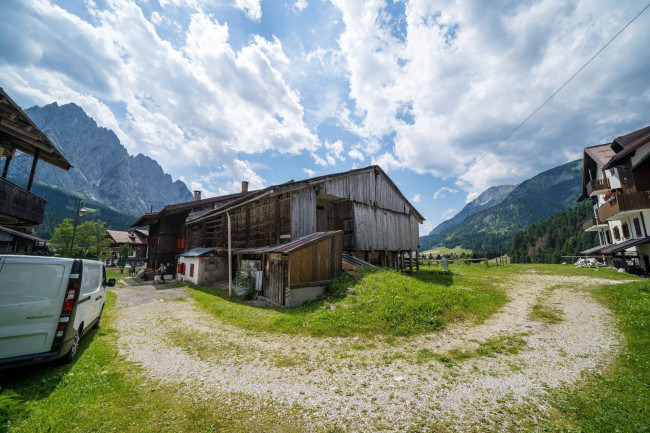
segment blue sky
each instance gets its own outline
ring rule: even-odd
[[[381,165],[427,220],[420,233],[428,232],[489,186],[517,183],[541,171],[580,157],[583,147],[611,141],[615,137],[650,124],[650,11],[645,13],[536,116],[506,142],[460,177],[461,173],[532,112],[645,6],[637,1],[594,0],[574,1],[503,1],[283,0],[90,0],[82,1],[32,0],[4,0],[0,7],[0,85],[24,108],[56,102],[78,104],[101,125],[114,130],[131,154],[143,153],[158,160],[167,173],[209,196],[237,191],[242,180],[249,180],[252,188],[375,164]]]

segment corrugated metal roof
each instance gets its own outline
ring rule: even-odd
[[[185,257],[197,257],[214,251],[214,248],[193,248],[193,249],[186,252],[180,255],[180,256]]]
[[[357,257],[347,253],[343,253],[343,269],[347,271],[351,270],[355,270],[361,267],[368,267],[378,269],[378,267],[367,262]]]
[[[288,253],[304,247],[319,240],[330,237],[343,232],[339,230],[338,231],[318,232],[302,237],[294,241],[284,244],[274,246],[262,247],[256,247],[233,250],[234,254],[261,254],[270,252],[279,253]]]
[[[650,243],[650,237],[646,237],[644,238],[632,239],[618,244],[608,245],[600,251],[600,253],[609,254],[625,250],[625,249],[630,248],[637,245],[645,243]]]
[[[600,245],[580,252],[580,254],[585,255],[589,255],[599,253],[599,252],[609,246],[607,245]]]

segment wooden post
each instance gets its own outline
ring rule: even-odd
[[[229,298],[233,297],[232,296],[232,257],[231,234],[231,221],[230,216],[228,212],[226,212],[227,216],[227,221],[228,243],[228,262],[229,294]]]
[[[364,261],[368,262],[369,264],[370,260],[370,255],[369,251],[364,251]]]
[[[419,272],[419,251],[416,251],[416,271]]]
[[[402,251],[401,254],[401,270],[404,271],[405,269],[405,251]]]
[[[413,273],[413,251],[409,251],[409,273]]]
[[[40,150],[38,149],[34,153],[32,165],[30,173],[27,187],[27,191],[31,191],[33,183],[35,171],[36,169],[37,163],[39,159]]]

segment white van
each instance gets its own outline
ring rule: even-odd
[[[104,304],[106,287],[115,285],[115,279],[106,280],[106,272],[102,262],[90,260],[11,255],[0,255],[0,369],[27,364],[45,362],[64,357],[64,361],[71,362],[76,356],[79,340],[90,329],[99,325]]]

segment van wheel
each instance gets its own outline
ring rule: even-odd
[[[102,308],[100,311],[100,313],[95,323],[92,328],[93,329],[98,329],[100,326],[100,322],[102,317],[103,309],[103,305]]]
[[[80,339],[80,333],[81,329],[75,333],[75,335],[73,341],[72,346],[69,351],[64,357],[63,359],[66,364],[72,363],[76,357]]]

